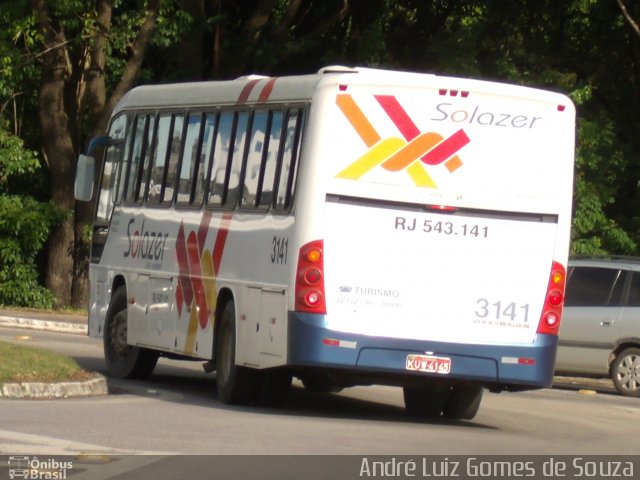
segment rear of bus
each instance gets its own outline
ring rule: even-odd
[[[289,363],[310,374],[323,372],[338,386],[373,383],[417,387],[423,382],[462,383],[485,386],[497,391],[545,387],[551,385],[562,306],[569,243],[574,152],[575,110],[570,100],[562,95],[528,88],[462,79],[355,69],[352,73],[325,74],[312,101],[296,210],[299,257],[295,276],[296,294],[289,320]]]

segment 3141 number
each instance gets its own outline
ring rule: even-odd
[[[498,320],[507,320],[514,321],[521,318],[524,322],[528,322],[529,304],[519,305],[515,302],[504,302],[500,301],[492,302],[485,298],[481,298],[476,301],[477,307],[475,313],[477,317],[483,319],[488,318]]]
[[[288,237],[282,237],[274,236],[272,240],[272,249],[270,259],[273,264],[286,264],[288,255]]]

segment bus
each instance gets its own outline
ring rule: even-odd
[[[109,374],[118,377],[150,376],[159,357],[201,360],[206,371],[216,371],[217,395],[223,403],[276,405],[284,400],[295,377],[309,390],[329,392],[353,386],[378,384],[402,387],[407,412],[418,417],[474,418],[485,388],[495,392],[541,388],[551,385],[562,309],[570,234],[575,133],[575,107],[563,94],[495,82],[356,67],[329,66],[309,75],[270,77],[251,75],[233,80],[142,86],[130,90],[115,107],[106,135],[93,140],[87,154],[79,156],[75,189],[76,199],[96,202],[90,261],[89,336],[102,337]]]

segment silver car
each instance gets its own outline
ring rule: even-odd
[[[559,342],[556,360],[556,372],[562,374],[574,374],[611,377],[619,394],[640,398],[640,259],[621,257],[574,260],[569,262],[565,304],[559,336]]]

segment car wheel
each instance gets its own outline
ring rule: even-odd
[[[119,378],[146,378],[151,375],[158,361],[159,352],[140,347],[132,346],[127,343],[128,321],[126,287],[119,287],[113,294],[106,317],[103,340],[104,353],[108,371],[111,376]]]
[[[613,383],[616,389],[621,395],[635,397],[640,397],[640,348],[627,348],[617,355],[611,369]]]

